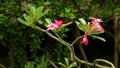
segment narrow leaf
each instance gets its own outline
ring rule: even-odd
[[[63,28],[73,23],[74,22],[69,22],[67,23],[62,25],[60,28]]]
[[[66,57],[65,59],[66,65],[69,66],[69,61]]]
[[[24,14],[23,15],[23,16],[28,23],[30,19],[29,20],[28,15]]]
[[[65,24],[61,24],[63,25],[59,28],[54,31],[57,32],[58,32],[63,28],[73,23],[74,22],[69,22]]]
[[[28,25],[26,21],[20,18],[17,18],[18,21],[25,25]]]
[[[82,18],[79,18],[79,21],[84,25],[86,25],[86,21]]]
[[[77,66],[77,62],[74,62],[70,64],[68,68],[72,68],[76,66]]]
[[[64,67],[65,68],[67,68],[64,64],[60,62],[61,63],[57,63],[60,65]]]
[[[78,28],[81,30],[81,26],[80,22],[76,21],[74,22],[76,23]]]
[[[36,13],[36,18],[38,19],[42,17],[43,16],[42,9],[43,11],[43,6],[41,6],[37,8]]]
[[[103,38],[98,36],[92,35],[88,35],[94,38],[98,39],[104,42],[107,41]]]
[[[50,9],[46,9],[43,15],[46,15]]]
[[[36,21],[40,24],[42,24],[44,23],[40,20]]]
[[[36,11],[34,6],[33,8],[33,6],[29,4],[28,7],[30,10],[30,12],[34,15],[32,16],[36,15]]]
[[[52,23],[51,19],[47,18],[45,19],[48,24]]]

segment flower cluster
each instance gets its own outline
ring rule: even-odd
[[[60,27],[62,24],[62,20],[55,20],[54,23],[50,23],[47,27],[47,30],[53,30]]]
[[[99,31],[104,31],[104,28],[100,25],[101,24],[99,23],[104,21],[101,19],[97,19],[93,17],[90,17],[91,21],[92,24],[90,26],[88,32],[87,32],[88,31],[86,31],[82,40],[81,43],[87,46],[88,44],[88,40],[87,35],[89,31],[90,33],[90,31],[93,32],[91,31],[96,31],[101,32]]]
[[[87,34],[93,34],[95,32],[99,32],[104,31],[104,28],[100,25],[101,24],[99,23],[104,21],[101,19],[97,19],[93,17],[89,17],[91,20],[91,25],[88,26],[88,30],[84,31],[85,32],[81,42],[79,43],[86,45],[87,46],[89,41],[87,36],[89,35]],[[54,30],[62,26],[62,20],[54,20],[54,23],[51,23],[47,25],[47,30]]]

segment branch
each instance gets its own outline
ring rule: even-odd
[[[111,68],[111,67],[101,65],[97,64],[96,63],[96,62],[101,61],[106,63],[112,66],[112,68],[114,68],[116,67],[110,62],[106,60],[101,59],[97,59],[93,62],[95,63],[91,63],[80,59],[75,55],[74,55],[76,60],[80,63],[83,64],[85,64],[91,66],[96,66],[98,68]]]
[[[83,37],[79,37],[74,40],[72,44],[70,44],[60,38],[58,38],[47,31],[35,25],[31,25],[32,28],[36,29],[45,33],[51,37],[65,46],[68,47],[69,51],[70,49],[71,60],[75,59],[75,61],[76,59],[79,63],[84,64],[91,66],[95,66],[101,68],[105,67],[106,68],[110,68],[110,67],[103,66],[98,64],[95,64],[96,62],[101,61],[111,65],[112,67],[113,68],[115,68],[113,64],[110,62],[106,60],[103,60],[97,59],[93,62],[95,63],[91,63],[80,59],[74,54],[74,47],[70,45],[74,45],[77,40]],[[49,61],[53,66],[54,64]]]
[[[103,62],[107,64],[111,65],[112,68],[115,68],[115,66],[110,62],[106,60],[102,59],[96,59],[94,62],[94,66],[96,66],[97,62]]]
[[[72,43],[71,46],[73,46],[77,41],[83,37],[84,36],[79,36],[81,37],[77,37]]]
[[[54,68],[58,68],[52,61],[48,59],[48,62],[50,62]]]
[[[70,44],[63,40],[58,38],[50,33],[46,30],[39,27],[33,24],[33,25],[30,26],[35,29],[36,29],[45,33],[57,41],[66,46],[69,48],[71,48],[69,46]],[[64,41],[64,42],[63,43],[63,41]]]

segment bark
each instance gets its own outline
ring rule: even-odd
[[[119,48],[118,39],[119,41],[118,36],[119,38],[118,33],[118,26],[120,25],[118,25],[120,22],[120,16],[115,16],[114,14],[114,64],[116,68],[118,68],[118,50]]]

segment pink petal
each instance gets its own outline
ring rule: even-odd
[[[98,31],[103,31],[105,29],[98,23],[95,24],[95,25]]]
[[[101,19],[97,19],[93,17],[88,17],[92,20],[91,23],[92,21],[91,29],[93,27],[97,28],[97,31],[103,31],[104,29],[103,28],[99,23],[99,22],[103,22],[103,20]]]
[[[103,20],[101,19],[96,19],[97,22],[103,22]]]
[[[83,39],[82,38],[81,45],[82,43],[87,46],[88,44],[87,32],[86,34],[85,32]]]
[[[47,26],[47,30],[53,30],[59,27],[55,24],[53,23],[52,23]]]
[[[56,25],[60,27],[62,24],[62,20],[56,20],[54,21]]]
[[[89,17],[92,21],[92,23],[104,22],[103,21],[101,18],[97,19],[93,17]]]

